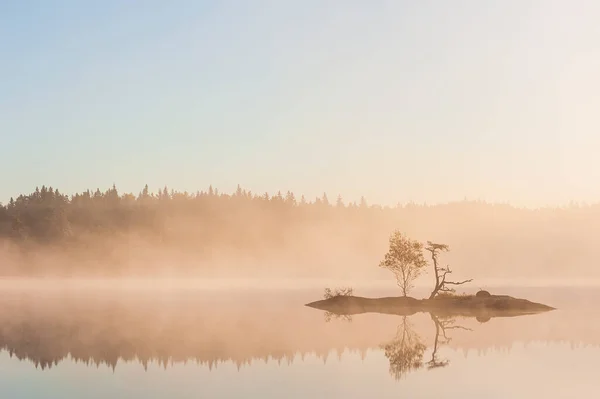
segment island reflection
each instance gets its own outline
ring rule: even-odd
[[[174,363],[196,362],[212,368],[221,363],[232,362],[241,367],[254,360],[291,362],[299,355],[316,355],[325,361],[332,351],[341,355],[345,350],[358,351],[364,358],[368,350],[381,350],[389,360],[392,377],[399,378],[414,370],[449,366],[449,361],[439,354],[442,347],[482,350],[501,347],[510,349],[514,342],[557,341],[598,344],[598,324],[568,321],[555,315],[538,315],[491,319],[484,323],[473,318],[434,314],[424,314],[409,316],[379,315],[359,315],[336,321],[336,315],[328,315],[330,322],[324,323],[323,313],[302,306],[303,298],[241,293],[236,295],[205,293],[156,295],[145,293],[115,295],[108,293],[47,294],[17,293],[4,293],[0,301],[0,347],[14,358],[33,362],[38,368],[47,369],[67,360],[93,365],[105,364],[114,369],[119,362],[139,362],[146,369],[150,363],[158,363],[165,368]],[[541,317],[535,324],[522,319]]]
[[[457,323],[457,319],[474,319],[481,323],[486,323],[495,317],[524,317],[531,314],[523,314],[519,315],[496,312],[485,317],[454,315],[448,312],[438,313],[426,311],[431,319],[434,332],[431,348],[426,345],[425,341],[411,322],[412,316],[404,315],[400,316],[401,321],[397,328],[395,336],[390,340],[380,345],[380,346],[389,362],[389,374],[397,380],[400,380],[407,374],[425,367],[429,370],[448,366],[451,360],[439,358],[439,350],[441,346],[447,345],[453,340],[449,334],[450,330],[474,331],[472,329]],[[356,315],[344,313],[337,313],[330,311],[324,311],[325,321],[328,323],[336,319],[351,323]],[[428,360],[424,361],[425,351],[431,349]]]

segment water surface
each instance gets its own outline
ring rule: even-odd
[[[0,395],[9,398],[233,398],[380,397],[529,398],[533,397],[566,398],[588,395],[600,388],[596,364],[600,354],[600,319],[594,306],[600,298],[597,288],[500,288],[501,292],[556,306],[558,310],[537,315],[492,319],[484,323],[465,318],[438,320],[424,313],[408,317],[374,314],[355,315],[350,318],[338,317],[302,305],[322,297],[322,290],[309,289],[161,290],[96,289],[80,290],[6,290],[0,300]],[[356,294],[374,296],[390,293],[370,290]]]

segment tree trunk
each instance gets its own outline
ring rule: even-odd
[[[429,299],[433,299],[437,294],[440,288],[440,282],[439,271],[437,265],[437,259],[436,255],[432,252],[432,257],[434,265],[434,271],[436,280],[434,289],[430,295]]]

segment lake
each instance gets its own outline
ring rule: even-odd
[[[337,317],[303,305],[322,298],[323,288],[281,289],[180,289],[160,290],[115,288],[91,289],[29,289],[22,287],[4,290],[0,302],[0,397],[5,398],[298,398],[315,397],[322,398],[441,398],[557,398],[586,397],[600,389],[597,366],[600,355],[600,319],[596,306],[600,299],[598,288],[494,288],[492,293],[505,293],[554,306],[559,310],[541,314],[479,321],[474,319],[437,319],[432,315],[422,313],[407,317],[375,314],[356,315],[349,318]],[[394,290],[356,289],[355,295],[372,296],[390,295]]]

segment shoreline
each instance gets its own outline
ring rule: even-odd
[[[345,296],[342,295],[305,304],[305,306],[340,315],[353,315],[367,313],[380,313],[407,316],[423,312],[451,316],[461,316],[488,319],[492,317],[506,317],[538,313],[556,310],[554,307],[520,298],[513,297],[506,295],[493,295],[482,297],[477,297],[473,295],[453,296],[439,296],[432,299],[418,299],[411,297],[393,297],[369,298],[354,296]]]

